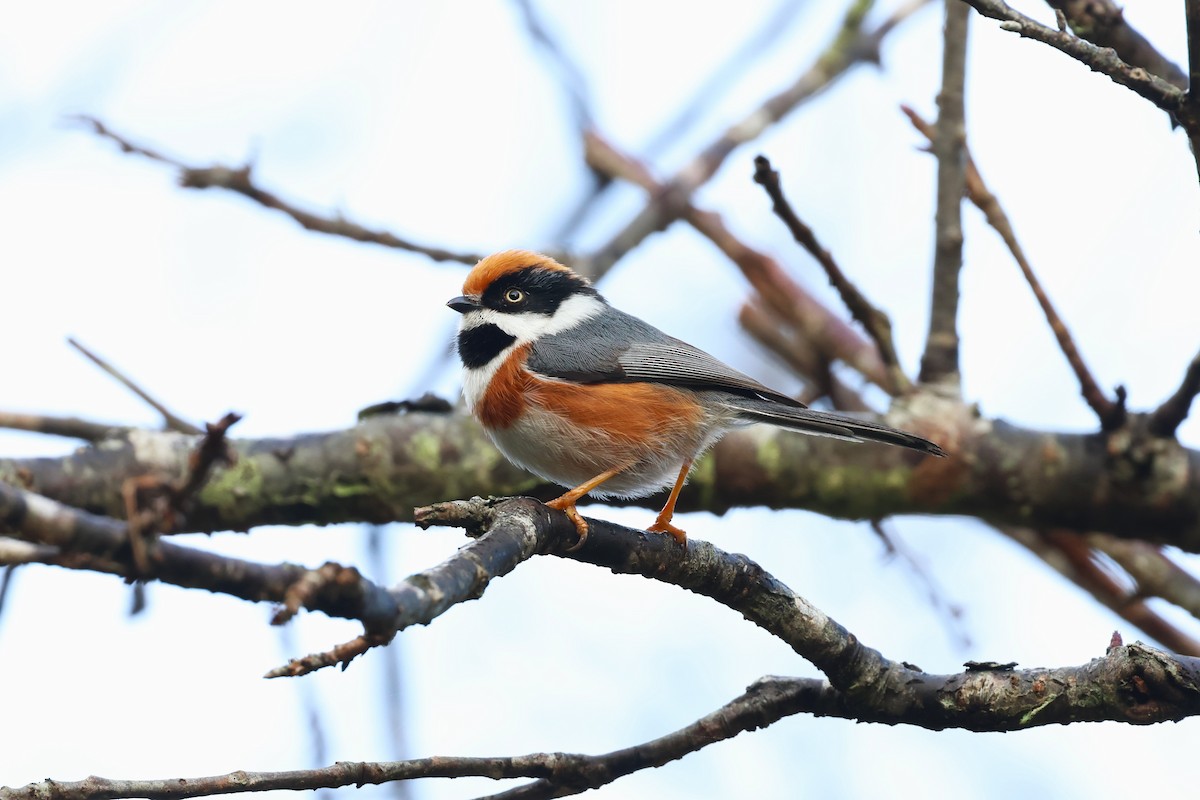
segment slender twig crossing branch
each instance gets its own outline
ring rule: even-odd
[[[421,254],[435,261],[449,261],[467,264],[475,264],[482,256],[476,254],[452,252],[444,249],[417,244],[386,231],[372,230],[341,217],[323,217],[303,209],[262,188],[253,179],[251,166],[247,164],[236,168],[218,164],[206,167],[192,166],[140,144],[136,144],[112,130],[99,119],[85,115],[73,118],[91,128],[95,133],[116,143],[123,152],[138,155],[171,166],[178,170],[178,179],[181,187],[198,189],[217,188],[235,192],[267,208],[276,210],[290,217],[307,230]]]
[[[763,187],[772,201],[775,214],[785,223],[797,242],[818,261],[852,315],[863,327],[875,342],[890,380],[890,391],[894,394],[907,394],[913,386],[900,366],[892,335],[891,323],[886,313],[875,307],[845,275],[829,251],[820,244],[811,228],[800,219],[784,195],[779,174],[764,155],[755,157],[754,181]]]
[[[149,405],[163,417],[164,423],[168,429],[191,435],[197,435],[201,433],[200,429],[174,414],[119,370],[84,346],[74,338],[68,338],[68,343],[83,355],[122,384]]]
[[[730,231],[719,214],[698,208],[687,200],[682,215],[695,229],[710,240],[738,267],[746,279],[775,314],[804,336],[825,359],[843,361],[871,381],[885,389],[888,385],[888,377],[877,348],[790,277],[778,262],[767,254],[748,245]],[[638,185],[654,194],[664,189],[643,163],[622,152],[597,134],[585,137],[586,156],[589,164],[598,171]]]

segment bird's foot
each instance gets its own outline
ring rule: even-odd
[[[564,512],[575,526],[578,533],[578,540],[563,552],[576,552],[585,544],[589,531],[587,522],[578,512],[573,498],[564,496],[544,503],[549,507]]]
[[[686,546],[687,538],[686,532],[682,529],[674,525],[670,521],[671,517],[660,514],[652,525],[647,528],[647,532],[656,532],[670,535],[681,545]]]

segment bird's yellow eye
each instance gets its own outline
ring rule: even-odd
[[[524,292],[514,287],[507,290],[504,295],[504,299],[509,303],[514,304],[521,302],[525,297]]]

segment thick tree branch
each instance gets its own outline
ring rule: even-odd
[[[795,239],[820,265],[852,315],[867,332],[875,342],[890,380],[889,390],[893,394],[906,394],[913,386],[900,366],[893,339],[890,320],[887,315],[872,304],[844,274],[828,250],[818,242],[813,231],[797,215],[784,194],[779,176],[765,156],[760,155],[755,158],[754,180],[763,187],[772,201],[774,213],[783,221]]]
[[[685,214],[691,195],[714,175],[733,151],[756,138],[800,105],[826,89],[853,67],[861,63],[878,63],[880,43],[897,25],[929,1],[911,0],[872,31],[863,30],[863,22],[874,0],[855,0],[845,17],[839,31],[816,61],[793,84],[770,98],[698,153],[658,191],[654,193],[642,211],[585,263],[577,265],[592,277],[602,275],[635,246],[652,234],[665,229]]]
[[[960,384],[959,341],[957,330],[957,315],[959,299],[959,276],[962,266],[963,233],[961,219],[961,203],[965,189],[965,145],[964,92],[969,11],[956,0],[945,0],[945,17],[943,41],[942,85],[937,99],[939,112],[933,146],[938,165],[937,198],[935,217],[935,255],[932,273],[932,295],[928,333],[918,379],[924,383],[944,383],[958,392]]]
[[[803,508],[839,518],[866,519],[913,513],[969,515],[991,522],[1098,532],[1174,545],[1190,552],[1200,552],[1200,453],[1148,433],[1146,416],[1131,415],[1130,424],[1108,436],[1038,431],[976,417],[970,407],[921,393],[898,404],[886,421],[937,441],[957,457],[927,460],[898,448],[846,443],[759,426],[731,433],[698,465],[680,499],[679,511],[704,510],[719,514],[733,507]],[[473,494],[556,496],[562,491],[516,469],[492,447],[474,421],[456,414],[417,413],[373,418],[346,430],[288,438],[233,440],[238,464],[218,470],[193,500],[188,519],[188,531],[242,530],[262,524],[411,521],[413,505]],[[134,431],[125,440],[55,458],[0,459],[0,478],[73,506],[115,518],[124,514],[119,489],[126,478],[152,472],[175,478],[183,474],[195,438],[167,432]],[[652,496],[635,502],[655,508],[660,499]]]
[[[264,207],[278,211],[290,217],[307,230],[421,254],[435,261],[449,261],[472,265],[482,257],[476,254],[452,252],[444,249],[417,244],[386,231],[372,230],[340,217],[323,217],[301,208],[264,189],[254,182],[250,163],[236,168],[219,164],[203,167],[192,166],[140,144],[136,144],[107,127],[101,120],[88,116],[78,116],[77,120],[92,128],[95,133],[116,143],[123,152],[138,155],[173,167],[178,170],[179,184],[185,188],[203,189],[214,188],[227,190],[241,195]]]
[[[339,762],[326,768],[280,772],[237,772],[212,777],[150,780],[116,780],[94,777],[75,782],[48,780],[20,787],[0,787],[0,800],[107,800],[111,798],[146,798],[164,800],[279,789],[304,790],[383,783],[424,778],[486,777],[491,779],[536,778],[535,782],[492,796],[509,800],[562,797],[598,788],[639,770],[660,766],[740,733],[766,727],[784,717],[803,713],[893,724],[906,723],[934,729],[1011,730],[1081,721],[1117,720],[1141,725],[1200,713],[1200,674],[1195,659],[1183,659],[1139,644],[1112,647],[1105,657],[1074,668],[1019,670],[976,670],[942,677],[909,670],[911,680],[899,701],[873,716],[854,699],[819,679],[768,676],[753,683],[742,695],[695,722],[658,739],[605,754],[538,753],[513,757],[435,757],[396,762]]]

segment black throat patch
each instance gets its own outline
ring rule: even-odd
[[[489,363],[507,347],[517,339],[494,324],[489,323],[460,331],[457,340],[457,347],[460,358],[466,368],[471,369],[482,367]]]

